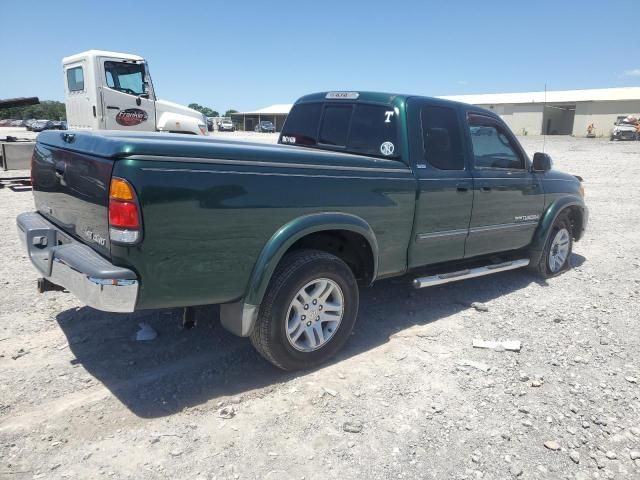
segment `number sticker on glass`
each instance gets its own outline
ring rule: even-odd
[[[380,151],[383,155],[388,156],[392,155],[394,152],[394,144],[388,141],[385,142],[380,145]]]

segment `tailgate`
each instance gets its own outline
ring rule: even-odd
[[[106,257],[110,256],[108,213],[108,203],[109,187],[114,160],[42,142],[39,136],[34,152],[32,162],[32,183],[36,209],[46,218],[70,235],[78,239]]]

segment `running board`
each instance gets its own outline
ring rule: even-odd
[[[439,274],[431,276],[416,278],[413,283],[414,288],[424,288],[448,283],[456,281],[478,277],[519,268],[525,267],[530,264],[530,259],[521,259],[495,264],[448,273]]]

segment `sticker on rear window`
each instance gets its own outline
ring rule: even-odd
[[[391,142],[387,141],[383,143],[382,143],[380,147],[380,151],[383,155],[388,156],[392,155],[394,152],[394,144]]]
[[[391,123],[391,118],[394,114],[394,111],[385,111],[385,116],[386,118],[384,123]]]
[[[290,143],[295,144],[296,142],[296,137],[292,136],[282,136],[282,143]]]

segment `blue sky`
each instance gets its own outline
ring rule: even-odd
[[[592,0],[482,1],[332,1],[312,2],[275,0],[259,2],[248,0],[161,2],[112,0],[108,2],[30,0],[3,4],[0,48],[0,98],[37,95],[42,99],[63,99],[61,57],[92,48],[141,54],[148,60],[158,97],[184,104],[195,102],[223,111],[228,108],[247,110],[277,103],[289,103],[305,93],[326,90],[377,90],[432,95],[512,92],[548,89],[600,88],[640,85],[640,55],[637,47],[640,0],[617,0],[613,3]],[[5,21],[10,14],[19,21]]]

